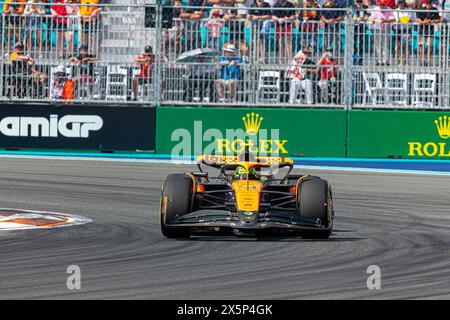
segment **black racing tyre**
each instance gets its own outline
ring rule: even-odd
[[[303,231],[301,233],[302,238],[315,239],[328,239],[332,230],[333,220],[331,192],[327,181],[316,177],[312,177],[301,182],[299,189],[297,190],[298,208],[298,213],[305,217],[315,220],[315,221],[320,220],[320,223],[326,227],[326,229],[322,229]]]
[[[189,227],[168,227],[167,225],[174,221],[177,216],[184,215],[191,211],[193,188],[193,183],[192,178],[184,174],[172,174],[168,176],[163,185],[161,199],[160,218],[161,216],[160,224],[163,235],[169,238],[189,238],[191,234]],[[167,196],[167,203],[165,212],[164,213],[163,206]]]

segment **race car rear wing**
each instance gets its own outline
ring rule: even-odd
[[[266,156],[250,155],[249,157],[243,158],[242,156],[234,155],[201,155],[196,159],[197,165],[205,164],[204,165],[216,168],[220,168],[224,165],[236,165],[244,162],[257,163],[261,165],[275,167],[293,166],[294,163],[293,160],[287,157],[278,157]]]

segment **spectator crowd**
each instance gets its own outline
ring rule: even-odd
[[[206,99],[210,102],[235,103],[245,77],[244,66],[251,64],[263,69],[273,66],[280,72],[279,77],[286,95],[285,102],[293,104],[299,103],[299,93],[307,105],[318,103],[338,103],[346,43],[353,44],[351,62],[356,65],[397,66],[437,66],[448,53],[450,13],[450,0],[195,0],[163,0],[163,18],[160,26],[161,52],[154,52],[155,34],[147,35],[142,44],[143,53],[127,62],[136,64],[139,74],[130,75],[130,100],[137,100],[141,87],[154,84],[155,68],[160,64],[187,62],[187,69],[184,75],[183,101],[192,102],[195,90],[199,92],[200,100]],[[8,88],[2,88],[2,96],[7,89],[9,95],[24,96],[23,91],[32,91],[33,97],[49,96],[44,87],[51,87],[51,96],[56,99],[79,96],[79,91],[94,82],[94,66],[101,58],[99,54],[99,30],[101,26],[101,13],[104,9],[99,0],[0,0],[2,48],[7,57]],[[170,98],[171,80],[161,75],[159,86],[161,93]],[[182,55],[198,49],[203,50],[197,57],[184,61],[177,60]],[[35,61],[55,61],[52,72]],[[345,41],[349,25],[352,29],[353,41]],[[260,81],[257,75],[252,81]],[[440,40],[435,42],[437,33]]]

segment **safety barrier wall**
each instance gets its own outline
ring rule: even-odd
[[[291,156],[336,157],[345,157],[346,129],[346,114],[345,110],[314,109],[234,108],[162,107],[157,107],[157,130],[156,139],[157,153],[185,156],[186,155],[206,153],[221,153],[226,154],[242,152],[247,144],[251,151],[269,155]]]
[[[154,151],[159,154],[182,156],[206,153],[229,154],[242,152],[247,145],[251,151],[269,155],[318,157],[381,158],[396,157],[406,159],[450,159],[450,113],[429,111],[304,109],[292,108],[214,108],[161,106],[154,108],[87,105],[66,105],[1,104],[0,109],[0,148],[13,149],[29,148],[38,149],[68,149],[110,151]]]
[[[0,148],[15,149],[25,148],[48,149],[76,149],[105,151],[114,150],[155,150],[155,143],[156,113],[155,108],[146,108],[135,106],[124,107],[116,106],[103,107],[96,105],[38,105],[13,103],[15,104],[0,104]]]
[[[357,110],[348,111],[348,129],[347,140],[348,146],[347,157],[358,157],[381,158],[394,157],[424,159],[450,159],[450,144],[449,146],[450,129],[450,114],[443,112],[407,111],[395,111],[373,110],[369,111]]]

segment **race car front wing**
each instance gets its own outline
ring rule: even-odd
[[[208,228],[223,227],[235,229],[276,229],[303,230],[320,229],[325,230],[328,228],[319,221],[313,221],[305,217],[281,211],[274,211],[262,213],[239,212],[235,212],[220,210],[200,210],[178,217],[175,221],[166,225],[169,227],[179,227]]]

